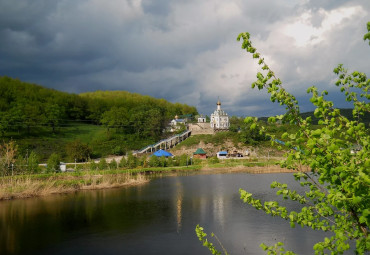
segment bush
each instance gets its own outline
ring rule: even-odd
[[[168,163],[167,165],[167,161],[166,157],[162,156],[161,158],[160,156],[159,163],[160,161],[160,166],[163,167],[167,167]]]
[[[136,168],[138,165],[138,161],[137,157],[133,156],[132,153],[130,153],[127,158],[127,166],[130,168]]]
[[[98,164],[98,168],[99,170],[103,170],[107,169],[108,165],[106,160],[104,159],[106,158],[101,158]]]
[[[118,165],[117,167],[117,163],[115,159],[112,159],[110,163],[109,164],[109,168],[112,170],[117,169]]]
[[[66,145],[66,150],[67,156],[70,160],[79,162],[83,161],[87,161],[91,153],[91,151],[88,145],[84,143],[83,144],[80,140],[76,140],[72,142],[71,142]]]
[[[97,170],[98,168],[98,164],[96,163],[94,163],[96,162],[92,160],[89,164],[89,169],[92,170]]]
[[[27,167],[29,172],[34,173],[38,173],[40,170],[39,165],[39,161],[38,156],[33,150],[28,157]]]
[[[216,157],[211,157],[209,158],[208,159],[208,163],[213,164],[219,163],[221,161]]]
[[[160,162],[157,156],[151,156],[148,163],[150,167],[158,167],[160,166]]]
[[[126,156],[123,156],[120,161],[119,163],[119,167],[123,168],[127,167],[127,161],[125,157]]]
[[[47,169],[46,167],[47,172],[59,172],[60,170],[60,156],[58,154],[54,153],[52,153],[47,162]]]
[[[143,157],[139,158],[139,165],[143,167],[144,168],[148,166],[148,161],[146,156],[144,155]]]

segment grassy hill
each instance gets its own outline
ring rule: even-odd
[[[79,95],[58,91],[4,76],[0,77],[0,141],[5,142],[13,139],[18,146],[17,156],[25,157],[32,151],[36,152],[41,159],[45,160],[54,152],[60,154],[63,160],[67,160],[66,149],[69,143],[76,141],[90,146],[90,158],[99,157],[114,154],[122,154],[129,150],[138,149],[161,139],[163,134],[163,130],[170,119],[175,115],[190,114],[197,114],[196,108],[185,104],[169,102],[165,100],[126,91],[100,91],[85,93]]]

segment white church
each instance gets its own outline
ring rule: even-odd
[[[224,131],[228,130],[230,126],[229,117],[226,112],[221,109],[221,104],[220,100],[218,100],[217,105],[217,109],[211,114],[210,123],[211,128],[215,131]]]

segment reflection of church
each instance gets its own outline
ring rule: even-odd
[[[221,108],[221,104],[220,100],[218,100],[217,105],[217,109],[211,114],[211,118],[210,122],[211,128],[215,130],[216,131],[225,131],[229,129],[230,125],[229,121],[229,117],[226,112],[224,112]]]

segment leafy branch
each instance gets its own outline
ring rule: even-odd
[[[370,111],[369,96],[370,79],[363,73],[357,71],[350,73],[341,64],[333,70],[339,77],[336,84],[345,95],[346,100],[353,103],[353,116],[357,118],[351,121],[340,114],[340,110],[335,108],[333,102],[326,100],[327,90],[319,93],[316,87],[311,87],[306,91],[312,95],[310,100],[316,108],[314,112],[315,117],[319,119],[320,128],[312,128],[310,117],[303,119],[300,115],[299,107],[296,98],[284,89],[281,81],[267,64],[253,45],[250,39],[250,34],[246,32],[239,35],[237,41],[242,40],[242,47],[256,59],[262,70],[257,73],[257,81],[252,83],[252,88],[266,89],[270,96],[270,100],[285,106],[287,114],[269,118],[269,122],[274,123],[278,120],[299,126],[299,130],[293,134],[286,133],[281,136],[289,150],[286,154],[286,159],[281,162],[282,167],[298,170],[294,177],[304,186],[308,186],[309,190],[304,195],[300,195],[295,191],[288,189],[286,184],[273,183],[271,188],[280,188],[276,193],[286,199],[297,201],[303,205],[300,212],[288,212],[287,208],[274,201],[269,201],[262,204],[260,200],[253,198],[252,194],[243,190],[239,191],[243,201],[273,216],[278,216],[290,221],[292,228],[296,223],[318,230],[333,232],[335,235],[316,244],[314,248],[317,253],[321,254],[328,250],[334,254],[341,253],[349,248],[349,240],[356,240],[356,251],[360,254],[370,250],[369,228],[370,218],[370,212],[368,207],[370,203],[369,152],[369,132],[361,121],[361,116]],[[251,128],[259,128],[260,132],[266,132],[264,128],[258,126],[255,118],[246,118],[245,122],[252,123]],[[370,39],[370,21],[367,25],[369,33],[365,35],[364,39]],[[275,135],[269,134],[273,144],[275,144]],[[307,167],[311,172],[303,171],[302,165]],[[276,250],[280,245],[266,249]],[[356,146],[360,148],[353,152]]]

